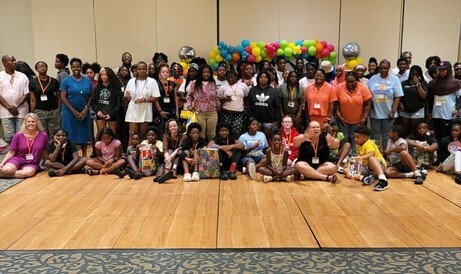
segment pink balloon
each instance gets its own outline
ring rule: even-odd
[[[330,51],[326,48],[322,50],[322,57],[328,57],[330,53]]]
[[[280,48],[280,46],[279,42],[274,42],[273,45],[275,51]]]
[[[319,42],[324,46],[322,47],[326,48],[328,44],[327,43],[327,42],[323,40],[324,41]]]
[[[330,52],[333,51],[334,51],[334,45],[330,44],[327,45],[327,50],[328,48]]]
[[[305,46],[302,46],[301,49],[302,54],[306,53],[307,50]]]
[[[277,57],[277,55],[276,51],[273,51],[269,53],[269,57],[272,59],[273,59]]]
[[[247,57],[247,61],[251,63],[254,63],[255,59],[255,57],[251,54]]]
[[[250,54],[252,53],[252,48],[250,46],[246,46],[248,47],[245,47],[245,51]]]

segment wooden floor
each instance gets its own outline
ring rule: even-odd
[[[455,184],[451,176],[430,172],[423,186],[414,185],[412,180],[390,180],[390,189],[383,192],[375,192],[371,186],[364,186],[359,182],[342,179],[335,184],[313,181],[285,183],[253,181],[246,176],[241,176],[235,181],[203,180],[199,182],[182,183],[182,179],[172,180],[162,185],[153,182],[151,177],[140,180],[120,179],[112,175],[106,176],[72,175],[61,178],[50,178],[43,172],[38,175],[19,184],[0,194],[0,250],[60,249],[181,248],[387,248],[461,247],[461,185]]]

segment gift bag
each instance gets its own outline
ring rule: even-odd
[[[156,168],[155,157],[155,156],[150,146],[142,146],[141,148],[140,146],[139,166],[140,172],[142,172],[145,176],[149,176],[152,175]]]
[[[189,119],[190,117],[193,113],[193,112],[187,109],[182,109],[180,113],[180,118],[183,119]]]
[[[212,178],[218,178],[220,175],[220,171],[219,150],[216,148],[201,148],[197,150],[198,154],[199,164],[198,163],[199,174],[201,179]]]

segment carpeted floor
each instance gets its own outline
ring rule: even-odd
[[[0,178],[0,193],[17,184],[22,181],[24,180],[22,179],[10,179]],[[8,148],[7,148],[0,152],[0,161],[2,161],[8,151]]]
[[[44,251],[5,251],[0,254],[0,268],[2,273],[461,273],[461,249],[438,250],[360,251],[315,251],[305,250],[283,251],[262,250],[257,251],[175,250],[130,250]]]

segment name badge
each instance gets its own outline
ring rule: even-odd
[[[288,103],[288,107],[292,107],[292,109],[295,105],[295,102],[293,101],[289,101]]]
[[[11,88],[10,90],[9,88],[9,93],[15,94],[17,92],[15,90]]]
[[[322,106],[318,103],[314,103],[314,109],[320,109],[321,107]]]
[[[47,95],[41,95],[40,98],[41,101],[47,101],[48,99],[47,100]]]
[[[313,157],[312,159],[312,163],[315,164],[319,164],[319,162],[320,162],[318,157]]]
[[[379,94],[378,97],[380,99],[384,99],[385,96],[383,94]]]
[[[168,97],[164,97],[163,100],[164,103],[170,103],[170,98]]]
[[[27,154],[26,155],[26,160],[30,161],[34,159],[34,158],[33,154],[29,154],[31,153]]]

